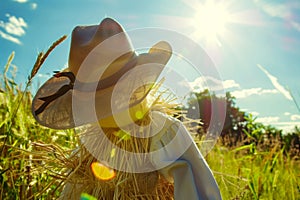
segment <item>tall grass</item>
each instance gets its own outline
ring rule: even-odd
[[[217,145],[207,158],[209,164],[213,171],[215,171],[215,176],[220,187],[224,199],[279,199],[283,200],[287,199],[296,200],[300,199],[300,162],[296,159],[292,159],[284,153],[284,148],[280,149],[277,145],[268,151],[264,152],[253,151],[253,145],[247,145],[229,150],[227,148]]]
[[[63,157],[67,157],[76,146],[78,139],[72,130],[60,131],[56,131],[39,126],[33,118],[31,114],[31,104],[32,96],[29,92],[21,90],[14,80],[13,75],[8,75],[13,57],[13,53],[9,59],[1,78],[0,84],[0,148],[1,152],[0,165],[0,199],[56,199],[61,191],[57,189],[61,183],[60,179],[65,173],[61,167],[57,164],[57,160]],[[284,149],[276,145],[268,151],[259,151],[252,145],[245,145],[237,148],[229,149],[218,144],[207,156],[207,160],[214,173],[224,199],[288,199],[295,200],[300,199],[300,165],[299,160],[292,159],[284,154]]]
[[[41,127],[36,123],[31,114],[31,101],[32,97],[30,92],[22,91],[15,82],[13,76],[9,77],[7,74],[13,58],[13,53],[8,61],[1,79],[0,108],[0,148],[1,152],[0,165],[0,199],[33,199],[33,195],[37,198],[45,198],[56,195],[49,194],[55,190],[56,180],[48,174],[52,171],[57,173],[61,170],[54,166],[50,166],[44,165],[55,155],[55,151],[52,155],[46,155],[37,149],[36,143],[47,144],[58,144],[66,150],[74,148],[75,140],[73,131],[59,131],[59,132]]]

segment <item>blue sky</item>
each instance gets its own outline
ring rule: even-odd
[[[78,25],[97,24],[106,16],[112,17],[121,23],[126,30],[148,27],[158,27],[176,31],[192,39],[204,48],[215,63],[223,82],[226,91],[230,91],[236,98],[236,103],[240,108],[257,116],[257,121],[272,125],[287,130],[291,129],[296,125],[300,126],[300,113],[291,97],[291,93],[300,105],[300,2],[295,0],[279,1],[275,3],[265,0],[249,0],[241,1],[235,0],[225,1],[191,0],[162,1],[156,0],[151,1],[119,0],[84,0],[63,1],[53,0],[49,1],[19,0],[1,0],[0,7],[0,66],[4,66],[11,52],[15,52],[13,65],[17,67],[17,82],[24,85],[38,52],[44,50],[54,41],[65,34],[69,36],[73,28]],[[70,36],[66,41],[58,47],[49,57],[34,80],[33,89],[52,75],[52,71],[67,67],[70,40]],[[191,86],[203,83],[204,77],[191,80]],[[212,79],[207,80],[213,83],[219,81]]]

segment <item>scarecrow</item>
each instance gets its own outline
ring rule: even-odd
[[[171,45],[165,41],[161,41],[151,47],[147,53],[137,54],[132,47],[130,40],[120,24],[111,18],[105,18],[99,25],[75,27],[72,34],[68,68],[57,73],[39,89],[33,101],[32,110],[34,117],[41,125],[55,129],[66,129],[75,128],[80,136],[80,145],[68,158],[70,162],[65,162],[66,175],[60,199],[81,199],[83,194],[90,195],[98,199],[221,199],[218,187],[212,173],[186,128],[180,121],[172,117],[174,113],[174,105],[163,100],[158,90],[161,82],[157,80],[172,54]]]

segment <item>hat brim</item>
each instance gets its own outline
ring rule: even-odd
[[[147,95],[151,89],[151,83],[155,83],[173,53],[171,47],[166,41],[161,41],[153,46],[148,53],[138,55],[136,65],[118,81],[116,85],[100,90],[96,90],[93,92],[89,92],[70,90],[47,105],[41,113],[37,114],[35,113],[44,103],[44,101],[39,99],[56,93],[62,86],[70,84],[70,80],[66,77],[53,77],[46,81],[38,91],[33,100],[32,107],[32,112],[34,117],[41,125],[55,129],[67,129],[77,127],[89,123],[93,123],[99,120],[113,115],[112,107],[116,106],[119,108],[113,110],[121,111],[142,101]],[[143,90],[138,98],[129,102],[127,100],[128,93],[132,93],[139,86],[141,86],[141,80],[144,84]],[[122,91],[122,93],[117,93],[118,98],[114,98],[116,95],[116,91]],[[69,71],[68,68],[63,71]]]

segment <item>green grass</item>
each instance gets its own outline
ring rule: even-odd
[[[212,152],[208,153],[207,160],[211,168],[215,172],[215,176],[220,187],[222,195],[224,199],[288,199],[295,200],[300,199],[300,164],[299,160],[291,159],[284,155],[283,149],[274,148],[267,152],[257,152],[250,154],[243,152],[249,147],[243,148],[237,148],[229,150],[217,144]]]
[[[72,130],[62,131],[56,131],[39,126],[33,118],[31,114],[31,102],[32,96],[30,93],[22,91],[14,81],[13,76],[8,77],[9,66],[13,56],[8,61],[0,82],[0,149],[1,153],[0,164],[0,199],[45,199],[58,198],[60,191],[58,188],[61,183],[61,176],[64,172],[60,165],[57,164],[57,160],[64,156],[68,156],[77,144],[77,140],[76,136]],[[284,149],[280,149],[278,145],[265,152],[260,152],[257,150],[253,150],[253,146],[249,145],[242,146],[230,149],[217,144],[213,150],[206,157],[220,187],[223,199],[288,199],[295,200],[300,199],[300,162],[295,158],[291,158],[284,153]]]
[[[0,199],[31,199],[34,195],[36,199],[48,199],[49,196],[57,197],[60,192],[55,190],[60,181],[52,176],[59,173],[63,170],[50,161],[54,160],[57,153],[53,147],[47,145],[54,144],[61,147],[66,154],[74,148],[76,144],[76,138],[73,131],[56,131],[39,126],[34,119],[31,113],[31,103],[32,95],[28,92],[21,91],[19,87],[14,81],[14,77],[8,77],[9,66],[13,58],[13,53],[8,60],[7,64],[1,78],[0,83],[0,151],[1,155],[0,160]],[[54,152],[45,151],[46,148],[52,148]]]

